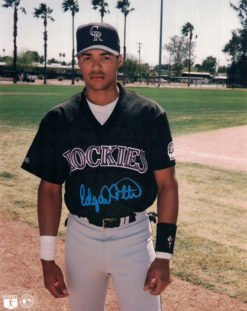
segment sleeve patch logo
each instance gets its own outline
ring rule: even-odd
[[[175,156],[174,143],[171,141],[168,145],[167,149],[169,158],[170,158],[170,161],[175,160]]]

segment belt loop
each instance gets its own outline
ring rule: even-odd
[[[129,217],[129,222],[132,222],[136,220],[136,213],[131,213]]]

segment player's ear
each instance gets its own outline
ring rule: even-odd
[[[81,54],[80,54],[76,56],[77,58],[77,63],[79,64],[81,58]]]
[[[121,54],[117,56],[118,68],[120,68],[122,64],[122,54]]]

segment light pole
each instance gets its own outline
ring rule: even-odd
[[[161,73],[161,68],[162,52],[162,36],[163,20],[163,0],[161,0],[160,18],[160,37],[159,54],[159,64],[158,83],[158,87],[160,87]]]
[[[101,13],[101,23],[103,23],[104,11],[104,0],[102,0],[102,4]]]
[[[141,57],[141,44],[143,43],[139,42],[136,44],[138,44],[138,48],[139,60],[139,69],[138,72],[140,76],[140,71]]]
[[[171,73],[171,52],[170,50],[169,57],[169,63],[168,72],[168,76],[169,78],[168,83],[170,83]]]

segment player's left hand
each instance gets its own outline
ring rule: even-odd
[[[160,295],[165,288],[172,282],[170,275],[169,262],[169,260],[164,259],[156,258],[152,263],[147,273],[147,275],[144,286],[144,291],[149,290],[150,294],[155,295]]]

